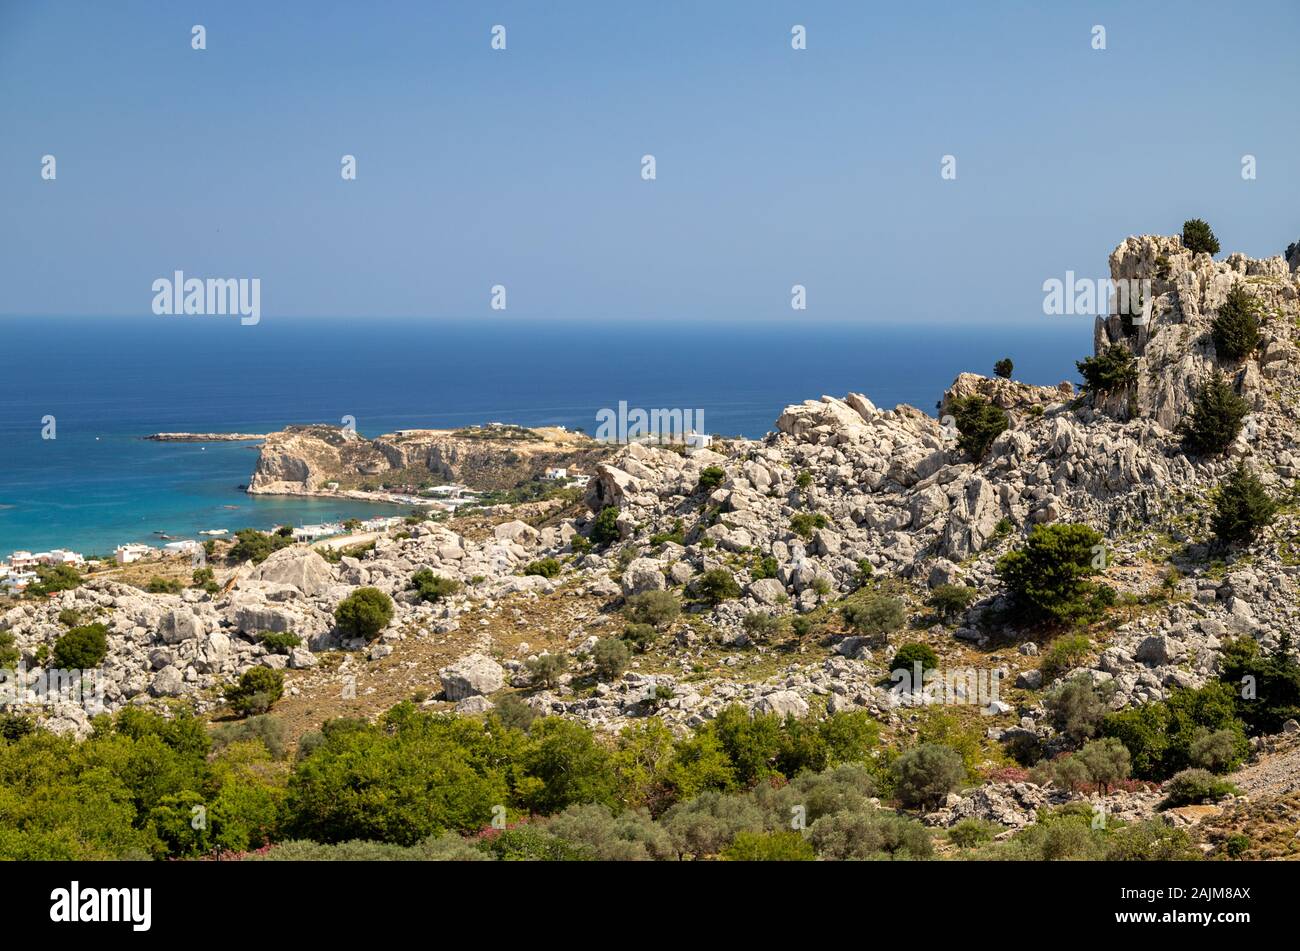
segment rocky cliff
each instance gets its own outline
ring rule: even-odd
[[[458,482],[479,490],[512,488],[542,475],[548,467],[571,467],[588,470],[610,450],[586,436],[555,428],[531,429],[509,426],[478,427],[460,430],[406,430],[369,439],[343,429],[320,425],[296,426],[266,436],[248,491],[257,494],[311,494],[323,491],[327,483],[337,482],[342,489],[356,489],[368,483]]]

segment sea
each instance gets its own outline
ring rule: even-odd
[[[784,406],[825,395],[862,392],[883,408],[905,402],[933,414],[943,391],[960,371],[989,373],[997,358],[1012,357],[1017,380],[1041,385],[1079,379],[1073,362],[1091,353],[1092,320],[1057,318],[1000,326],[947,323],[895,325],[863,322],[746,322],[728,320],[464,321],[381,318],[263,318],[256,326],[221,317],[17,317],[0,318],[0,553],[66,547],[88,555],[106,554],[122,543],[199,538],[200,530],[258,528],[409,511],[377,503],[247,495],[244,490],[257,461],[257,443],[164,443],[141,438],[155,432],[268,432],[296,423],[354,424],[368,437],[404,428],[450,428],[495,421],[530,426],[561,425],[594,433],[600,409],[632,408],[702,411],[706,432],[754,438],[770,432]]]

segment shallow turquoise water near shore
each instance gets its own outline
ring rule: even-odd
[[[1044,384],[1077,379],[1073,362],[1091,351],[1091,320],[1068,318],[1001,327],[949,325],[886,327],[847,323],[613,322],[423,321],[411,319],[264,319],[254,327],[227,318],[0,318],[0,553],[65,545],[90,555],[129,541],[158,542],[155,531],[190,539],[203,529],[254,527],[391,513],[395,507],[356,502],[247,495],[240,490],[257,463],[255,443],[153,443],[140,437],[157,431],[268,432],[292,423],[339,422],[350,414],[363,434],[374,435],[405,427],[451,427],[492,421],[595,429],[597,411],[626,400],[631,407],[702,410],[708,432],[757,437],[770,430],[784,405],[824,395],[861,391],[882,407],[905,402],[931,412],[945,388],[960,371],[988,372],[997,358],[1011,355],[1019,381]],[[55,417],[57,439],[42,439],[42,419]]]

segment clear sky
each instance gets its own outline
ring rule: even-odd
[[[1266,257],[1300,237],[1299,4],[1294,0],[1142,2],[669,2],[325,2],[0,0],[0,314],[150,314],[151,282],[180,268],[192,276],[261,278],[263,321],[278,315],[488,317],[490,286],[505,284],[512,318],[1043,321],[1041,282],[1069,270],[1104,277],[1107,253],[1129,233],[1178,231],[1185,217],[1209,219],[1225,248]],[[808,287],[808,311],[790,310],[790,286]],[[807,50],[791,50],[791,25],[807,26]],[[656,156],[657,181],[641,180],[641,155]],[[506,26],[507,50],[490,49],[492,25]],[[356,155],[357,180],[340,178],[342,155]],[[191,49],[191,25],[205,25],[207,50]],[[956,156],[957,180],[940,178],[942,155]],[[41,180],[43,155],[57,157],[57,180]],[[1257,157],[1257,180],[1242,180],[1244,154]],[[1092,49],[1093,25],[1105,26],[1107,50]]]

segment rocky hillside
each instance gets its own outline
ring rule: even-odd
[[[958,710],[978,742],[981,769],[1006,766],[1006,746],[1029,741],[1051,754],[1063,741],[1045,702],[1047,687],[1080,674],[1111,687],[1111,711],[1153,703],[1217,678],[1226,640],[1244,633],[1271,651],[1297,623],[1296,457],[1300,316],[1295,262],[1191,254],[1177,238],[1145,236],[1125,240],[1110,257],[1112,277],[1150,279],[1155,297],[1146,326],[1107,317],[1096,322],[1096,355],[1121,346],[1133,357],[1134,381],[1120,391],[1084,393],[962,374],[939,402],[939,419],[910,406],[880,409],[866,395],[826,396],[785,408],[765,438],[687,454],[633,444],[598,462],[599,448],[580,435],[550,431],[406,432],[365,441],[322,426],[296,428],[268,437],[250,492],[305,492],[418,471],[479,487],[510,486],[550,465],[579,465],[593,474],[582,511],[495,512],[487,537],[455,521],[416,523],[332,562],[308,547],[286,547],[260,563],[221,569],[221,591],[152,594],[106,579],[43,601],[24,601],[0,617],[25,659],[36,665],[63,629],[64,611],[109,626],[109,707],[186,697],[203,712],[218,709],[217,688],[254,665],[290,670],[287,714],[312,729],[329,712],[371,716],[417,692],[428,707],[478,715],[513,693],[535,708],[612,733],[653,714],[679,732],[707,723],[728,705],[798,716],[843,710],[866,710],[901,744],[918,730],[917,698],[889,689],[893,656],[904,638],[934,649],[942,666],[1005,673],[1000,700]],[[1039,525],[1084,522],[1105,536],[1101,577],[1117,596],[1104,617],[1082,628],[1087,648],[1055,667],[1041,662],[1055,634],[1013,622],[994,564]],[[1207,521],[1212,494],[1237,461],[1244,461],[1283,506],[1272,526],[1252,544],[1229,551],[1212,547]],[[1202,385],[1218,372],[1251,404],[1239,438],[1221,455],[1188,455],[1178,431]],[[1071,800],[1073,793],[1019,780],[994,781],[954,799],[926,821],[942,827],[973,816],[1017,828],[1031,821],[1037,806]],[[627,599],[651,591],[672,592],[684,608],[618,677],[595,678],[594,648],[626,626]],[[1235,284],[1258,301],[1263,341],[1235,362],[1217,355],[1210,324]],[[361,586],[379,588],[396,602],[392,622],[370,643],[345,639],[334,625],[333,606]],[[1005,411],[1008,424],[978,460],[961,450],[948,410],[974,395]],[[844,621],[846,610],[883,591],[903,603],[905,630],[883,642],[857,635]],[[1161,797],[1149,789],[1115,793],[1106,807],[1117,815],[1149,815]],[[935,588],[956,582],[971,587],[971,603],[949,617],[926,604]],[[459,583],[459,590],[430,603],[411,588],[412,574],[424,570]],[[527,663],[546,653],[566,655],[569,671],[542,684]],[[90,726],[78,709],[55,709],[47,725],[83,734]],[[257,638],[264,631],[295,633],[304,643],[286,653],[269,650]],[[347,682],[358,689],[345,709],[333,702]],[[719,576],[736,586],[719,593]]]
[[[405,430],[368,440],[344,429],[320,425],[291,427],[266,437],[248,491],[255,494],[311,494],[323,492],[327,483],[336,482],[341,489],[354,489],[367,485],[459,482],[477,490],[509,489],[542,475],[548,467],[588,467],[608,452],[604,446],[581,434],[553,428],[532,429],[510,426],[477,427],[460,430]]]

